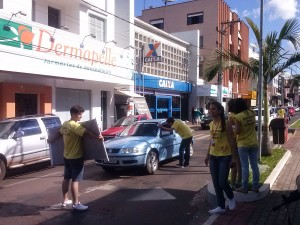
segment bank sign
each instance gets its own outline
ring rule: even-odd
[[[64,77],[66,72],[69,73],[68,76],[85,76],[86,79],[99,80],[100,78],[94,77],[94,72],[104,74],[118,76],[119,78],[132,79],[133,72],[130,66],[130,62],[120,58],[118,53],[117,55],[118,48],[114,49],[114,51],[108,47],[102,48],[100,42],[97,46],[94,40],[86,41],[86,45],[83,49],[79,46],[83,38],[71,33],[63,34],[58,32],[54,38],[52,36],[54,32],[40,27],[34,27],[10,21],[0,18],[0,44],[3,50],[1,57],[6,58],[5,53],[15,53],[13,58],[8,57],[5,61],[20,60],[21,56],[22,58],[20,63],[30,62],[34,67],[27,68],[21,67],[21,63],[19,66],[21,71],[32,73],[49,74],[56,75],[60,74]],[[9,68],[4,65],[3,69],[18,71],[17,68]],[[6,47],[19,48],[15,50]],[[90,77],[88,72],[93,72]]]
[[[161,58],[162,52],[161,43],[159,42],[155,42],[157,43],[149,43],[144,46],[145,53],[144,58],[144,63],[159,62],[163,61],[162,60],[162,56]]]

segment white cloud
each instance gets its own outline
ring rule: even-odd
[[[298,7],[299,9],[299,5],[297,1],[298,0],[284,0],[284,2],[281,0],[268,0],[266,4],[267,9],[269,14],[269,17],[270,21],[280,18],[285,20],[296,17],[297,12],[299,12]]]
[[[236,8],[232,9],[231,10],[231,11],[237,14],[239,14],[238,11],[238,9]]]
[[[244,17],[248,17],[250,14],[251,13],[247,10],[244,10],[242,13],[243,18]]]

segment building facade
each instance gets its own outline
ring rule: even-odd
[[[115,90],[124,89],[133,91],[134,83],[134,64],[132,60],[135,51],[127,46],[134,46],[134,34],[133,30],[134,10],[133,0],[98,1],[92,0],[70,0],[60,1],[50,0],[46,1],[42,0],[2,0],[0,6],[0,56],[2,60],[0,67],[0,118],[19,116],[33,114],[55,113],[65,120],[70,119],[69,110],[72,105],[80,103],[85,109],[83,120],[96,118],[100,127],[104,129],[112,125],[116,118],[116,104],[124,97],[123,104],[128,104],[128,96],[116,98]],[[132,57],[122,57],[130,54]]]
[[[192,92],[196,97],[190,99],[195,99],[194,104],[198,107],[204,107],[206,102],[217,97],[216,88],[218,83],[217,76],[209,83],[205,82],[204,75],[204,64],[209,58],[211,53],[216,49],[227,51],[237,54],[244,60],[248,60],[249,54],[249,30],[247,25],[239,18],[237,14],[231,11],[229,6],[222,0],[195,0],[182,3],[172,4],[156,8],[152,7],[148,9],[143,10],[142,15],[138,18],[160,29],[172,34],[185,31],[199,31],[198,44],[190,46],[198,49],[198,55],[193,60],[199,60],[197,73],[189,74],[195,77],[196,92]],[[228,70],[222,72],[223,82],[223,87],[222,91],[224,99],[222,100],[224,106],[227,100],[231,98],[241,97],[249,91],[248,76],[244,71],[234,70]]]

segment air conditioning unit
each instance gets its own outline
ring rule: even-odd
[[[204,61],[204,56],[200,56],[199,59],[201,62]]]

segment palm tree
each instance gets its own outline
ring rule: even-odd
[[[283,47],[283,42],[286,41],[291,43],[296,50],[300,45],[300,22],[296,19],[289,19],[284,24],[279,33],[276,31],[269,32],[263,41],[262,55],[263,59],[262,83],[263,89],[263,100],[264,116],[262,138],[262,155],[272,155],[272,150],[269,143],[269,112],[267,90],[269,84],[275,76],[289,68],[294,64],[300,61],[300,53],[289,54],[289,51],[285,51]],[[248,80],[251,78],[258,76],[259,67],[259,63],[257,59],[250,59],[249,62],[243,60],[236,54],[231,53],[227,51],[221,53],[218,49],[212,56],[212,57],[205,66],[205,76],[208,81],[212,80],[216,75],[217,71],[228,69],[242,68]],[[258,43],[260,39],[260,30],[250,18],[246,18],[247,21],[255,36]],[[219,59],[223,56],[223,60]],[[219,62],[222,61],[222,64]]]

